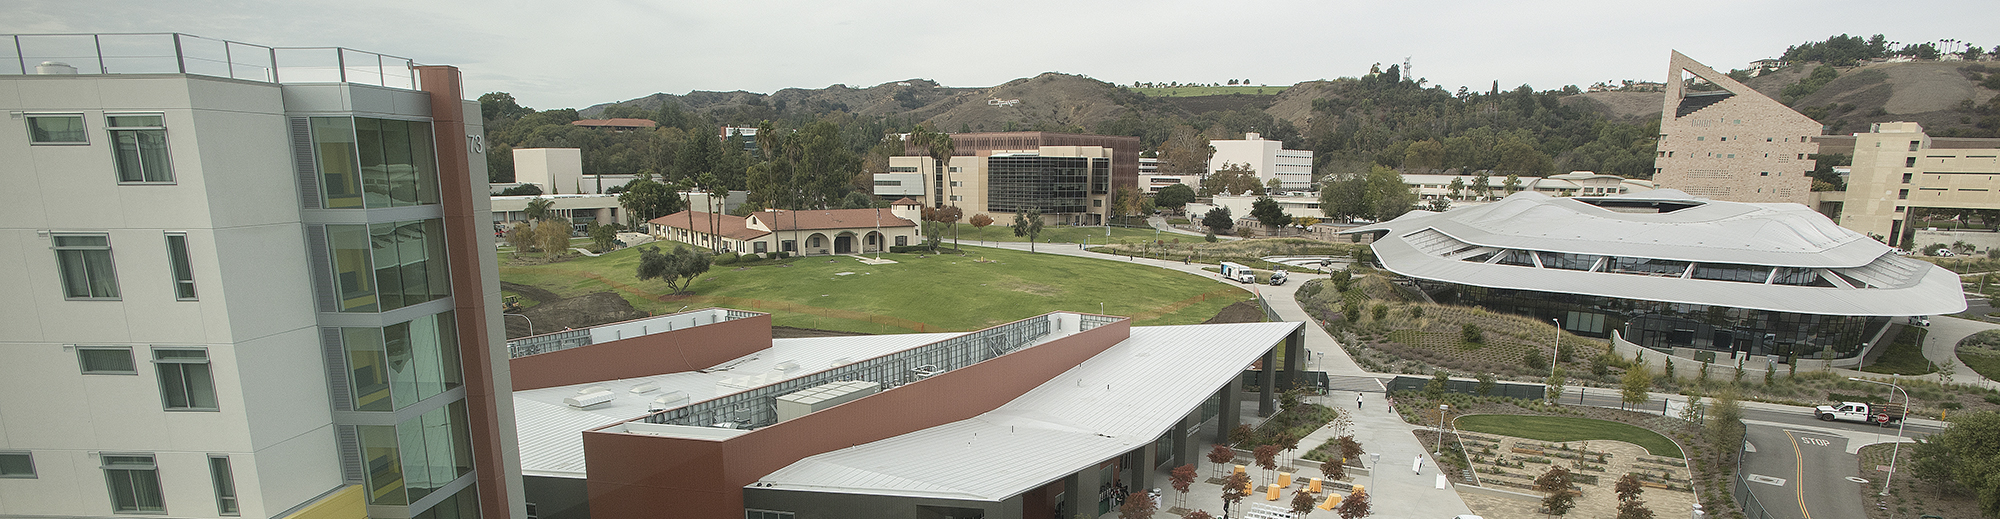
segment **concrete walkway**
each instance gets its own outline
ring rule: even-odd
[[[1353,480],[1367,488],[1374,508],[1373,517],[1448,517],[1473,513],[1452,489],[1436,489],[1437,465],[1412,433],[1417,427],[1406,423],[1390,409],[1382,392],[1338,392],[1319,398],[1321,403],[1350,414],[1354,426],[1351,432],[1371,456],[1364,464],[1374,468],[1373,454],[1380,453],[1380,462],[1387,470]],[[1219,274],[1202,270],[1207,264],[1117,256],[1088,252],[1075,243],[1037,243],[1034,247],[1035,252],[1142,264],[1199,275],[1264,296],[1283,321],[1305,322],[1306,349],[1311,355],[1307,368],[1335,375],[1380,376],[1361,369],[1340,346],[1338,342],[1303,311],[1295,299],[1295,291],[1307,281],[1324,275],[1295,273],[1292,282],[1284,286],[1246,285],[1224,280]],[[1197,478],[1188,495],[1188,510],[1204,510],[1221,517],[1221,486],[1207,483],[1210,465],[1204,458]],[[1241,506],[1260,502],[1288,508],[1293,491],[1288,489],[1278,501],[1265,501],[1261,490],[1231,509],[1236,517],[1242,517]],[[1324,427],[1301,440],[1298,455],[1335,437],[1331,427]],[[1029,244],[1016,242],[964,242],[960,245],[988,247],[1027,251]],[[1175,492],[1168,486],[1168,472],[1162,471],[1154,479],[1167,494],[1162,508],[1172,508]],[[1318,477],[1317,462],[1302,460],[1295,464],[1295,476]],[[1421,473],[1412,471],[1414,460],[1423,457]],[[1354,401],[1358,393],[1365,402],[1358,412]],[[1313,515],[1334,516],[1328,512],[1315,510]],[[1254,481],[1257,469],[1251,468]],[[1115,511],[1105,517],[1116,517]]]
[[[1932,318],[1923,346],[1923,355],[1932,362],[1941,364],[1948,361],[1954,365],[1952,379],[1953,383],[1968,383],[1991,389],[2000,389],[2000,383],[1986,379],[1959,360],[1956,354],[1956,345],[1966,337],[1987,330],[2000,329],[2000,324],[1968,320],[1949,316],[1937,316]]]

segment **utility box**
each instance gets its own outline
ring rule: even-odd
[[[778,421],[782,422],[879,392],[881,387],[879,382],[859,381],[844,381],[825,384],[801,390],[777,397],[775,404]]]

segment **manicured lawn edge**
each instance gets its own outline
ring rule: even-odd
[[[1454,422],[1457,430],[1511,436],[1551,442],[1571,442],[1591,440],[1611,440],[1631,443],[1645,448],[1654,456],[1684,457],[1680,447],[1670,439],[1654,431],[1618,422],[1583,418],[1515,415],[1487,414],[1458,417]]]

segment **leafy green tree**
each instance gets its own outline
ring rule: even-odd
[[[1427,383],[1422,393],[1428,398],[1434,400],[1442,398],[1447,388],[1450,374],[1446,371],[1442,370],[1435,370],[1432,379]]]
[[[949,164],[955,149],[955,142],[949,135],[936,131],[925,125],[920,125],[910,134],[910,142],[922,149],[934,160],[936,171],[933,175],[944,176],[950,171]],[[949,200],[950,188],[947,181],[947,200]],[[943,204],[946,200],[939,200],[935,204]]]
[[[1555,401],[1560,398],[1565,388],[1566,383],[1565,372],[1563,369],[1558,367],[1551,376],[1546,379],[1546,398],[1550,401]]]
[[[1263,225],[1274,230],[1292,224],[1292,217],[1286,214],[1281,206],[1271,198],[1266,196],[1259,198],[1253,202],[1251,216],[1255,218]]]
[[[536,222],[534,226],[533,235],[538,249],[549,257],[556,257],[567,253],[570,245],[570,236],[572,231],[570,219],[552,216]]]
[[[547,221],[555,216],[552,207],[555,201],[550,198],[535,198],[528,201],[524,210],[524,215],[528,220],[536,222]]]
[[[595,223],[590,223],[588,234],[592,240],[595,247],[596,252],[601,253],[610,251],[615,246],[618,229],[615,225],[603,225]]]
[[[1231,216],[1230,211],[1227,207],[1215,207],[1207,212],[1203,217],[1201,221],[1202,225],[1208,228],[1211,234],[1219,233],[1233,228],[1235,219]]]
[[[1017,213],[1012,229],[1016,237],[1028,237],[1031,247],[1031,252],[1033,251],[1039,234],[1043,229],[1043,224],[1039,210],[1031,209],[1023,213]]]
[[[1402,165],[1407,170],[1419,172],[1432,171],[1442,169],[1444,163],[1445,151],[1443,144],[1435,140],[1427,140],[1412,142],[1406,150]]]
[[[1508,174],[1503,182],[1503,189],[1509,194],[1519,191],[1521,188],[1521,181],[1518,175],[1513,173]]]
[[[1217,195],[1263,194],[1265,186],[1258,179],[1258,173],[1246,163],[1224,163],[1222,167],[1209,174],[1202,182],[1203,190],[1208,194]]]
[[[1983,511],[1989,516],[2000,514],[2000,413],[1984,411],[1954,414],[1945,430],[1918,440],[1910,468],[1913,476],[1936,483],[1954,482],[1974,492]]]
[[[1637,406],[1645,403],[1649,397],[1649,393],[1652,383],[1652,375],[1642,362],[1633,364],[1622,377],[1623,389],[1623,403],[1632,406]]]
[[[617,196],[619,203],[636,223],[644,223],[682,210],[681,200],[673,187],[654,181],[650,175],[643,175],[627,183],[624,191]]]
[[[1734,388],[1729,388],[1714,395],[1704,415],[1705,435],[1714,451],[1727,453],[1728,459],[1732,461],[1742,442],[1744,431],[1742,421],[1742,410]]]
[[[636,273],[640,281],[659,279],[666,283],[671,293],[678,294],[686,292],[697,277],[706,272],[713,263],[713,254],[706,252],[699,252],[684,246],[677,246],[670,252],[662,253],[656,245],[640,248],[640,260]]]
[[[1158,147],[1158,173],[1165,175],[1192,176],[1201,176],[1207,174],[1209,161],[1215,151],[1207,138],[1203,137],[1194,127],[1185,124],[1175,126],[1165,140]],[[1207,189],[1205,181],[1203,189]]]
[[[1453,178],[1449,185],[1449,189],[1450,197],[1454,199],[1458,199],[1463,197],[1463,194],[1466,189],[1466,184],[1463,178]]]
[[[1192,188],[1184,184],[1173,184],[1162,189],[1153,196],[1154,203],[1162,207],[1178,210],[1196,199],[1196,194]]]
[[[1490,199],[1491,188],[1489,175],[1484,170],[1473,176],[1472,189],[1481,200]]]
[[[1481,327],[1476,324],[1470,323],[1464,323],[1461,328],[1461,340],[1466,343],[1477,344],[1483,343],[1484,336]]]
[[[1476,387],[1477,394],[1481,396],[1488,396],[1497,384],[1497,378],[1493,373],[1487,372],[1483,372],[1477,375],[1478,383]]]

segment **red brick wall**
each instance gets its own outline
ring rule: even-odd
[[[666,505],[676,517],[740,518],[743,506],[742,487],[805,457],[892,437],[977,416],[1010,401],[1129,337],[1130,320],[1124,320],[943,374],[719,442],[641,436],[595,431],[583,433],[591,497],[591,516],[600,519],[657,516]],[[715,482],[720,488],[703,487],[699,482]]]
[[[510,363],[514,390],[518,391],[647,376],[703,369],[771,347],[771,317],[766,314],[670,331],[512,359]]]

